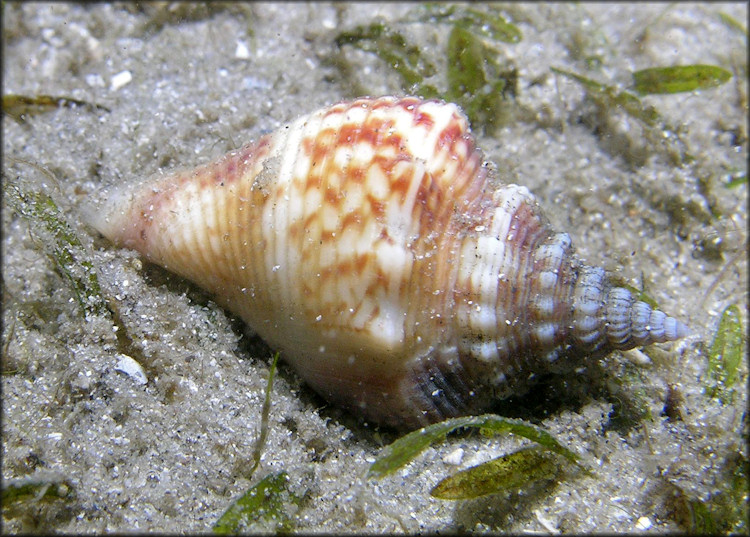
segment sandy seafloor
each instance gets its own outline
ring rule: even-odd
[[[424,54],[442,68],[445,33],[431,25],[397,23],[414,4],[233,4],[227,8],[174,10],[167,4],[50,4],[6,2],[3,6],[3,94],[64,96],[107,106],[109,113],[80,107],[55,109],[20,123],[3,117],[3,180],[50,195],[78,236],[96,270],[103,295],[116,304],[126,335],[119,340],[110,314],[83,316],[69,284],[58,272],[38,234],[4,202],[2,216],[3,278],[2,477],[5,485],[22,479],[68,483],[73,499],[25,503],[4,515],[4,531],[104,532],[149,531],[184,533],[208,531],[230,503],[264,476],[284,469],[305,500],[292,525],[301,532],[446,532],[462,530],[553,533],[682,531],[673,498],[676,488],[698,500],[723,490],[725,461],[747,450],[740,434],[747,399],[745,363],[731,405],[705,396],[707,353],[724,307],[737,303],[747,324],[747,185],[727,189],[728,176],[747,170],[747,39],[720,19],[719,12],[747,24],[747,4],[515,4],[504,9],[524,33],[520,43],[502,46],[503,60],[519,69],[517,106],[527,112],[478,142],[497,167],[500,180],[528,185],[556,229],[569,232],[580,256],[589,264],[603,266],[637,289],[643,286],[663,310],[690,325],[689,338],[649,348],[650,364],[633,366],[640,354],[615,353],[597,364],[607,375],[586,377],[594,365],[546,390],[554,392],[547,409],[525,398],[526,414],[578,454],[593,471],[591,477],[569,471],[556,483],[471,501],[452,502],[433,499],[428,492],[441,478],[519,447],[519,439],[462,434],[430,448],[402,470],[378,481],[364,479],[370,463],[395,433],[367,426],[327,405],[284,366],[274,384],[268,441],[257,474],[246,478],[258,429],[271,352],[196,287],[147,262],[131,251],[115,248],[81,223],[80,208],[109,185],[135,182],[153,174],[204,163],[313,109],[356,95],[402,94],[398,79],[373,54],[337,49],[336,34],[380,17],[421,45]],[[702,92],[647,97],[670,125],[679,126],[696,161],[680,168],[622,112],[599,112],[578,84],[550,72],[553,65],[623,88],[631,83],[629,72],[646,67],[698,63],[719,65],[736,73],[728,84]],[[629,394],[652,414],[613,422],[613,408]],[[143,365],[148,383],[117,369],[126,350]]]

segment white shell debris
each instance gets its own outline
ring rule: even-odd
[[[133,77],[131,71],[125,70],[112,76],[110,89],[113,91],[116,91],[128,84],[132,81]]]
[[[457,448],[457,449],[443,457],[443,461],[444,463],[456,466],[460,465],[463,459],[464,451],[462,448]]]
[[[237,46],[235,50],[235,58],[240,59],[250,59],[250,54],[249,49],[244,41],[238,40],[237,42]]]
[[[119,354],[117,363],[115,366],[115,370],[124,373],[133,379],[138,385],[145,385],[148,381],[145,371],[141,365],[133,358],[124,354]]]
[[[647,530],[651,528],[652,527],[652,523],[648,517],[643,516],[638,519],[635,528],[639,530]]]

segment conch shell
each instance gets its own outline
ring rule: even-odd
[[[93,226],[116,244],[137,250],[150,260],[214,293],[216,301],[242,318],[322,396],[374,422],[408,430],[449,417],[483,411],[493,400],[525,391],[531,376],[572,369],[608,352],[683,338],[688,332],[683,324],[633,297],[627,289],[611,285],[602,269],[585,266],[574,256],[569,235],[552,231],[533,196],[521,185],[492,186],[490,169],[475,144],[467,121],[455,104],[412,98],[360,98],[315,111],[207,165],[109,193],[106,202],[89,218]]]

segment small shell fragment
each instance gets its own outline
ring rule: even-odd
[[[131,72],[127,70],[124,70],[112,76],[111,81],[111,85],[110,87],[111,91],[117,91],[132,81],[133,77]]]
[[[636,523],[635,528],[638,530],[643,531],[647,530],[651,528],[653,524],[652,523],[648,517],[643,516],[638,519]]]
[[[115,366],[115,370],[124,373],[134,380],[133,381],[140,385],[144,385],[148,383],[148,379],[144,369],[136,360],[129,356],[124,354],[118,354],[118,360]]]
[[[460,465],[463,459],[464,454],[464,450],[461,448],[457,448],[457,449],[448,454],[443,457],[443,461],[444,463],[456,466]]]

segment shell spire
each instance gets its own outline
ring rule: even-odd
[[[579,273],[576,289],[580,289],[574,309],[577,318],[574,333],[581,349],[592,353],[602,347],[607,350],[621,349],[622,350],[681,339],[689,335],[689,330],[684,324],[658,310],[653,309],[648,303],[636,300],[628,289],[608,285],[602,269],[586,267]],[[594,323],[588,320],[590,311],[595,311],[593,317],[599,320],[598,326],[594,327]]]
[[[524,391],[530,374],[571,369],[583,363],[586,356],[683,338],[687,327],[632,297],[626,289],[610,285],[603,270],[585,266],[575,258],[568,234],[554,232],[526,187],[511,185],[492,186],[490,169],[476,147],[465,117],[454,104],[414,98],[381,97],[340,103],[305,116],[209,164],[132,187],[111,191],[103,207],[89,213],[88,222],[116,244],[136,249],[151,260],[211,291],[219,303],[241,317],[321,395],[374,422],[410,429],[445,418],[484,410],[495,399]]]

